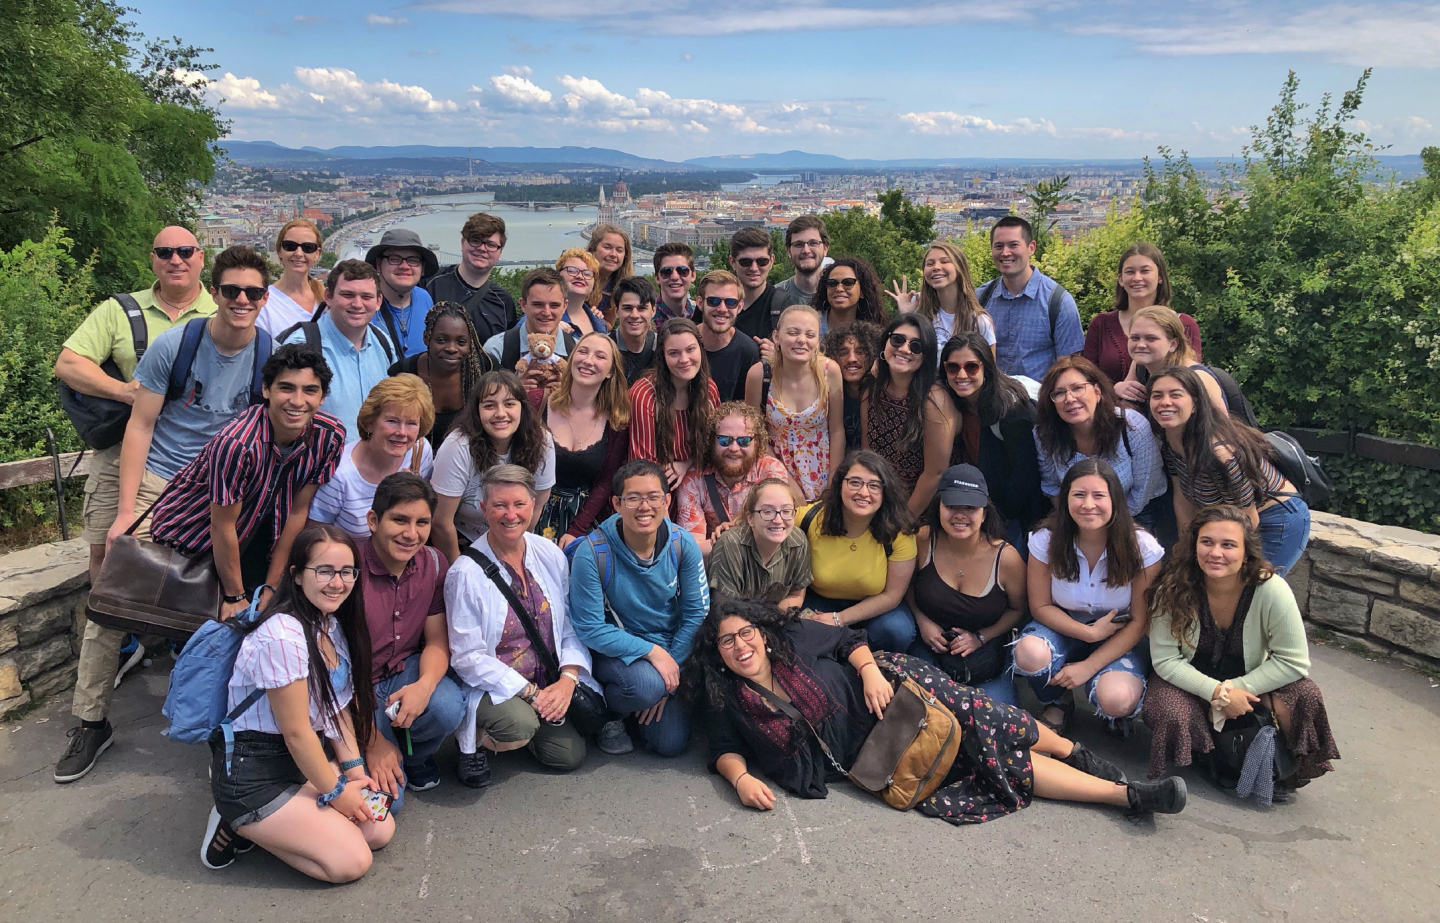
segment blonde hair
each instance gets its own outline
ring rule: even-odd
[[[956,335],[978,329],[979,319],[987,313],[979,301],[967,258],[959,247],[947,240],[936,240],[929,244],[923,252],[927,255],[932,250],[942,250],[956,267],[959,293],[956,304]],[[923,281],[917,313],[933,321],[940,310],[939,292],[927,281]],[[922,255],[922,280],[924,279]]]
[[[586,299],[586,303],[592,306],[598,303],[601,288],[599,282],[599,264],[597,259],[587,250],[579,248],[571,248],[562,252],[555,262],[554,268],[557,272],[561,271],[565,263],[572,259],[580,259],[593,274],[591,282],[591,289]]]
[[[822,398],[826,396],[824,370],[827,357],[821,352],[818,339],[815,350],[807,364],[821,391]],[[803,303],[791,304],[783,310],[776,321],[776,330],[777,334],[786,316],[793,312],[805,312],[815,319],[818,333],[820,321],[819,312],[809,305]],[[777,368],[782,368],[785,362],[784,351],[777,348],[776,353]]]
[[[609,281],[612,293],[616,283],[634,275],[632,244],[629,235],[616,225],[607,223],[596,224],[591,232],[586,250],[593,255],[606,236],[613,234],[621,237],[624,243],[624,256],[622,264],[613,274]],[[598,285],[592,294],[590,304],[595,307],[603,295],[603,286]],[[597,269],[597,284],[599,281],[599,273]]]
[[[279,257],[282,253],[281,245],[290,231],[296,228],[303,228],[313,234],[316,243],[320,244],[323,252],[324,236],[315,223],[307,219],[297,218],[289,221],[282,226],[275,240],[274,251]],[[317,303],[325,301],[325,287],[320,281],[312,278],[307,278],[307,282]]]
[[[611,349],[612,372],[602,384],[596,398],[596,408],[605,414],[610,426],[614,431],[627,429],[631,414],[629,387],[616,342],[607,335],[593,330],[579,339],[570,351],[572,359],[576,349],[587,340],[593,337],[600,337]],[[572,405],[573,361],[566,363],[560,377],[558,385],[549,400],[549,407],[563,413],[569,411]]]
[[[1186,367],[1196,364],[1199,360],[1185,336],[1184,328],[1178,314],[1170,308],[1162,305],[1153,305],[1136,311],[1131,320],[1131,330],[1137,320],[1147,320],[1157,325],[1165,336],[1177,344],[1168,364]]]
[[[429,387],[415,374],[401,373],[382,380],[373,387],[362,404],[358,413],[356,424],[361,440],[368,440],[373,434],[373,427],[387,406],[393,405],[402,409],[419,411],[420,427],[417,442],[427,436],[433,427],[435,418],[435,410]]]

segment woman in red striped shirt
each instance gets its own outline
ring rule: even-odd
[[[656,462],[666,471],[673,503],[681,482],[695,460],[703,460],[706,453],[704,441],[709,416],[720,403],[718,388],[711,379],[707,357],[700,343],[698,326],[692,321],[684,318],[670,318],[660,328],[653,368],[631,387],[630,460],[642,459]]]

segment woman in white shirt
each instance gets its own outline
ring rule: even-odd
[[[938,240],[927,247],[921,272],[922,284],[917,292],[908,292],[908,278],[901,283],[892,283],[892,289],[888,294],[896,301],[900,312],[914,311],[931,320],[938,343],[942,348],[952,337],[973,331],[980,332],[994,353],[996,334],[993,320],[979,301],[968,261],[960,248],[950,241]]]
[[[1120,482],[1112,467],[1101,458],[1084,458],[1070,467],[1061,485],[1056,512],[1030,538],[1027,576],[1029,603],[1033,618],[1013,647],[1012,666],[1015,673],[1029,678],[1033,692],[1046,707],[1039,719],[1062,736],[1075,706],[1069,691],[1082,687],[1099,715],[1128,732],[1142,705],[1149,662],[1145,594],[1160,565],[1164,549],[1147,531],[1137,528],[1127,508]]]
[[[378,485],[384,478],[401,470],[409,470],[428,480],[434,469],[434,454],[426,437],[434,423],[435,412],[429,389],[417,375],[402,373],[382,380],[373,387],[360,409],[357,418],[359,440],[346,446],[333,477],[318,489],[310,505],[309,519],[315,522],[335,524],[357,539],[368,539],[371,531],[367,519]]]
[[[211,784],[214,803],[202,848],[202,862],[214,870],[231,864],[237,853],[257,844],[308,876],[330,882],[352,881],[366,874],[374,851],[387,844],[395,831],[393,817],[377,820],[365,797],[379,787],[367,776],[361,756],[374,730],[375,695],[370,680],[371,643],[363,609],[363,593],[353,592],[359,573],[359,554],[352,538],[332,525],[310,525],[295,539],[281,583],[254,624],[247,626],[228,686],[227,706],[233,718],[231,740],[219,728],[211,735]],[[321,736],[331,743],[335,760],[327,758]]]
[[[307,219],[294,219],[284,224],[276,238],[275,252],[283,271],[279,280],[269,286],[269,296],[257,319],[257,325],[274,337],[296,324],[311,320],[324,298],[324,286],[311,275],[321,256],[323,236],[315,224]]]
[[[486,470],[495,465],[515,463],[536,475],[537,501],[530,527],[534,527],[556,481],[554,440],[531,406],[521,381],[513,371],[494,371],[482,376],[468,402],[437,454],[432,481],[438,500],[433,526],[433,543],[454,565],[463,547],[477,541],[487,528],[481,504],[483,497],[481,480]]]

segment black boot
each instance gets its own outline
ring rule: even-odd
[[[1109,781],[1123,784],[1128,781],[1125,773],[1119,767],[1084,747],[1080,742],[1075,741],[1070,755],[1060,761],[1089,775]]]
[[[1183,779],[1177,776],[1169,776],[1153,782],[1128,782],[1127,793],[1130,807],[1129,814],[1137,817],[1153,813],[1172,814],[1181,812],[1186,805],[1187,797],[1186,785]]]

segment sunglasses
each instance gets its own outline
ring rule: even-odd
[[[184,260],[188,260],[201,250],[201,247],[186,245],[177,247],[159,246],[151,249],[155,256],[162,260],[167,261],[177,254]]]
[[[717,444],[722,447],[728,447],[733,444],[737,444],[742,448],[746,448],[750,446],[754,438],[751,436],[742,436],[738,437],[726,435],[717,435],[716,440]]]
[[[742,303],[739,298],[723,298],[719,296],[707,296],[705,300],[707,306],[714,308],[719,307],[722,303],[728,308],[733,309]]]
[[[770,265],[773,260],[769,257],[754,258],[746,257],[744,258],[738,258],[734,261],[743,268],[749,269],[753,266],[764,268]]]
[[[908,348],[911,353],[918,355],[923,354],[923,342],[918,338],[911,338],[907,337],[903,334],[897,332],[888,336],[888,344],[898,350],[908,344]]]
[[[266,297],[267,289],[259,286],[242,286],[231,284],[222,284],[218,286],[218,290],[223,297],[230,300],[238,299],[242,291],[248,300],[253,303],[258,302]]]
[[[964,363],[948,362],[944,364],[944,370],[948,376],[954,376],[958,375],[963,371],[965,375],[972,377],[976,376],[983,368],[982,363],[973,360]]]
[[[826,279],[826,287],[832,289],[842,286],[848,290],[855,287],[858,283],[858,279],[854,277],[844,278],[836,278],[832,277]]]
[[[281,242],[280,247],[284,252],[293,252],[298,249],[307,254],[312,254],[316,252],[320,249],[320,244],[313,242],[301,242],[287,239]]]
[[[661,278],[668,278],[673,275],[677,275],[682,278],[688,277],[694,271],[688,266],[682,265],[678,266],[663,267],[658,271]]]

